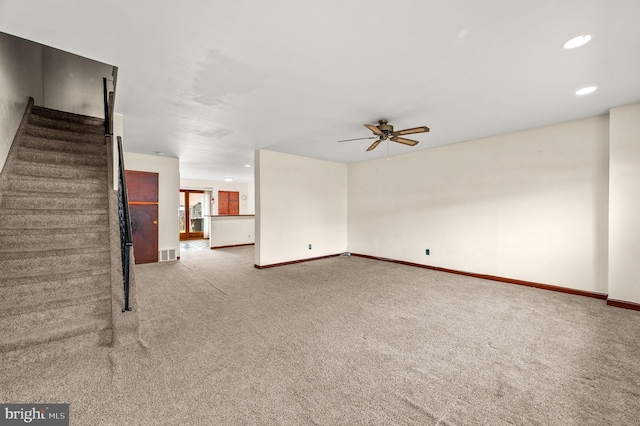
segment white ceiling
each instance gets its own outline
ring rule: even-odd
[[[181,177],[217,180],[230,175],[243,182],[253,179],[253,151],[260,148],[347,163],[387,156],[386,142],[370,153],[364,151],[372,141],[366,140],[337,144],[336,140],[371,136],[363,125],[386,117],[396,129],[426,125],[432,132],[413,136],[421,142],[413,148],[394,143],[388,147],[392,155],[607,113],[611,107],[640,101],[640,1],[636,0],[430,0],[326,0],[322,1],[192,0],[177,2],[114,0],[99,3],[82,0],[52,0],[46,1],[0,0],[0,31],[5,32],[119,67],[116,111],[125,114],[125,150],[152,155],[158,152],[180,159]],[[573,50],[563,50],[563,42],[579,34],[592,34],[591,43]],[[592,84],[599,87],[593,95],[575,96],[575,90]]]

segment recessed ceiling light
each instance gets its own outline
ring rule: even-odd
[[[585,87],[580,89],[575,92],[576,95],[583,95],[591,93],[597,90],[597,87],[595,86],[588,86],[590,87]]]
[[[581,35],[576,37],[575,37],[567,41],[563,44],[563,48],[567,49],[571,49],[576,48],[583,45],[587,43],[591,40],[591,36],[589,35]]]
[[[244,167],[250,168],[252,166],[249,164],[245,164]]]
[[[234,180],[234,178],[232,177],[223,177],[223,181],[228,182],[233,182]]]

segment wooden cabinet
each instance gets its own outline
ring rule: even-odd
[[[218,191],[218,215],[239,215],[239,192],[225,191]]]

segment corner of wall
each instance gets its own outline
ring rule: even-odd
[[[255,157],[256,219],[256,265],[261,266],[333,255],[345,252],[347,233],[347,164],[315,159],[265,150],[258,150]]]
[[[609,168],[609,252],[608,279],[610,299],[623,302],[640,303],[640,287],[637,280],[640,275],[640,236],[640,223],[637,218],[637,213],[640,209],[640,149],[640,103],[617,107],[610,110],[610,145]]]

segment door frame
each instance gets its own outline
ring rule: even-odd
[[[190,232],[189,229],[190,220],[189,203],[189,193],[196,193],[203,194],[203,209],[204,207],[204,190],[198,190],[180,189],[180,193],[185,193],[185,232],[179,232],[179,236],[180,240],[199,239],[204,239],[204,229],[200,232]],[[204,223],[204,217],[203,220]]]

